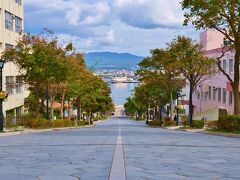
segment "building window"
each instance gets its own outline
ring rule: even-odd
[[[229,91],[229,105],[232,105],[233,99],[233,95],[232,91]]]
[[[213,99],[215,102],[216,98],[217,88],[213,88]]]
[[[209,100],[213,97],[211,97],[212,95],[212,89],[210,85],[209,88],[209,92],[208,96]]]
[[[22,114],[22,107],[18,107],[17,109],[16,107],[16,118],[20,118]]]
[[[17,76],[16,79],[16,93],[18,93],[22,92],[23,79],[22,76]]]
[[[204,101],[207,101],[208,96],[208,92],[204,92]]]
[[[21,1],[23,0],[15,0],[16,3],[20,5],[23,3]]]
[[[234,64],[233,63],[233,59],[230,59],[229,62],[229,73],[232,74],[233,74],[233,70]]]
[[[14,77],[12,76],[6,76],[6,90],[9,95],[13,94],[14,92]]]
[[[5,47],[6,50],[11,49],[15,46],[12,46],[14,45],[8,44],[6,42]]]
[[[223,94],[223,103],[226,103],[226,99],[227,93],[226,89],[221,90],[224,92],[222,92]]]
[[[221,88],[218,88],[218,101],[221,102]]]
[[[19,33],[23,32],[22,31],[22,19],[18,17],[15,17],[15,31]]]
[[[223,69],[225,73],[227,69],[227,61],[225,60],[223,60]]]
[[[7,11],[5,11],[5,28],[12,31],[13,29],[13,15]]]

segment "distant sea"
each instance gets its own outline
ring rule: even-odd
[[[126,101],[127,98],[131,96],[132,92],[134,89],[138,84],[136,83],[112,83],[114,84],[110,84],[110,85],[112,92],[111,96],[113,100],[114,103],[120,105],[124,105]]]

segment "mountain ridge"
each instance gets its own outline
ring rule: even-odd
[[[105,51],[103,52],[92,52],[84,54],[85,60],[86,63],[89,68],[100,69],[130,69],[134,70],[138,68],[137,67],[138,64],[144,57],[131,54],[132,53],[125,53],[113,52]]]

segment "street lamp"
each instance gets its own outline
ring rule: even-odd
[[[0,99],[0,132],[4,131],[3,130],[3,124],[4,120],[3,111],[3,99]],[[2,76],[2,71],[4,66],[4,62],[1,58],[0,60],[0,92],[2,92],[2,81],[3,77]]]

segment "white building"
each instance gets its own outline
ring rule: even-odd
[[[24,27],[24,13],[23,0],[0,0],[0,53],[6,49],[14,47],[16,45],[16,41],[23,35]],[[3,107],[4,117],[10,119],[15,119],[13,118],[22,114],[24,110],[24,100],[27,94],[27,92],[21,81],[21,77],[17,66],[12,63],[5,63],[3,71],[3,78],[2,76],[3,84],[3,91],[6,91],[8,94],[8,99],[3,103]]]

